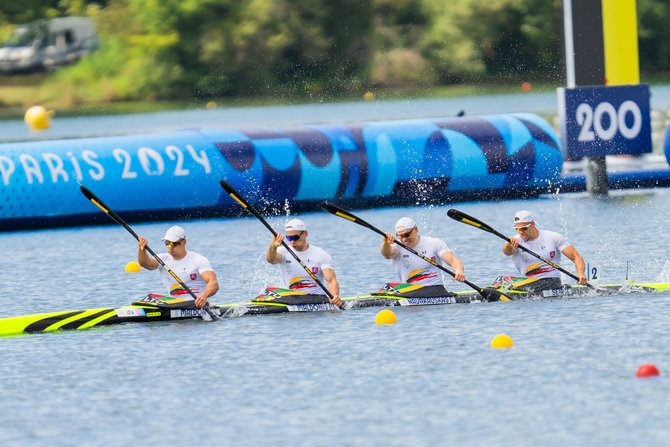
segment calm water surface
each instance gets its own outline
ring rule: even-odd
[[[668,424],[670,312],[669,293],[536,301],[437,306],[395,309],[397,325],[375,326],[376,308],[327,313],[249,316],[208,323],[197,320],[174,323],[129,324],[95,330],[0,339],[0,388],[4,410],[0,414],[0,444],[10,446],[43,445],[337,445],[358,446],[381,445],[558,446],[667,445],[670,435]],[[416,219],[421,233],[443,238],[465,263],[468,279],[483,286],[500,274],[512,273],[512,262],[502,255],[498,237],[446,218],[451,205],[509,234],[513,213],[522,208],[533,210],[541,227],[564,232],[589,263],[600,265],[603,282],[622,282],[626,276],[641,281],[670,281],[668,255],[670,190],[613,191],[605,200],[575,193],[534,199],[356,211],[365,220],[387,230],[404,214]],[[124,273],[124,264],[135,259],[137,243],[121,226],[108,226],[0,234],[3,301],[0,316],[128,304],[148,292],[161,292],[158,272]],[[188,248],[209,256],[222,286],[212,303],[236,302],[252,297],[265,286],[277,284],[278,272],[262,259],[270,234],[254,217],[182,222],[188,236]],[[301,214],[310,229],[310,241],[332,253],[343,296],[367,293],[394,279],[390,264],[378,254],[380,239],[375,233],[326,213]],[[162,235],[171,222],[132,225],[158,251]],[[655,363],[662,375],[652,379],[635,379],[635,372],[642,363]],[[493,336],[506,332],[516,343],[512,349],[496,350],[489,348]],[[276,228],[282,228],[286,215],[269,219]]]
[[[37,132],[30,132],[23,120],[0,120],[0,142],[47,139],[165,132],[194,127],[217,127],[239,129],[273,126],[288,126],[329,123],[353,123],[371,121],[445,117],[454,116],[463,111],[468,115],[498,114],[524,112],[538,113],[548,117],[557,114],[557,92],[524,92],[526,93],[436,98],[416,98],[362,102],[320,103],[255,107],[222,107],[210,110],[198,109],[182,111],[164,111],[154,113],[80,117],[54,117],[48,130]],[[670,110],[670,85],[650,86],[653,131],[660,134],[653,146],[660,146]]]

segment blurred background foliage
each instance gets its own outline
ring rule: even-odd
[[[423,89],[448,85],[486,83],[517,84],[532,79],[560,85],[564,83],[561,0],[129,0],[0,0],[0,39],[4,40],[15,25],[37,19],[71,15],[91,17],[96,24],[101,41],[99,50],[71,66],[40,78],[38,100],[68,106],[86,103],[168,99],[258,97],[333,99],[350,97],[370,89],[416,88]],[[640,64],[643,74],[656,75],[670,72],[670,10],[666,0],[637,0]],[[12,103],[10,99],[0,97],[0,105]]]

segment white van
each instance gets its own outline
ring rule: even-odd
[[[98,40],[94,24],[89,18],[81,17],[67,17],[48,20],[41,20],[17,26],[0,49],[0,73],[7,73],[27,72],[44,69],[54,69],[60,66],[74,62],[84,55],[89,53],[96,47]]]

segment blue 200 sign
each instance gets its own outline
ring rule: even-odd
[[[648,153],[652,151],[649,86],[645,84],[640,85],[622,86],[583,87],[559,89],[559,111],[564,119],[562,136],[565,156],[569,158],[591,157],[611,155]]]

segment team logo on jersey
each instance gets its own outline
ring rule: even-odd
[[[173,284],[170,288],[170,296],[175,296],[188,294],[188,292],[179,284]]]
[[[529,266],[526,270],[526,275],[524,276],[530,277],[540,275],[540,274],[550,272],[555,270],[554,268],[544,263],[537,263]]]
[[[190,275],[190,279],[192,280],[196,280],[197,278],[197,274],[195,273],[191,273]]]
[[[550,257],[553,258],[555,257],[556,253],[555,251],[551,251],[550,253]]]
[[[289,285],[289,289],[294,290],[298,290],[308,288],[313,288],[317,285],[312,281],[304,277],[295,277],[290,280]]]
[[[417,269],[412,271],[408,274],[406,282],[412,284],[410,283],[415,283],[424,280],[437,277],[437,272],[434,271],[430,272],[426,272],[427,269]]]
[[[311,271],[313,272],[311,273],[316,275],[319,271],[319,268],[317,267],[312,267]]]

